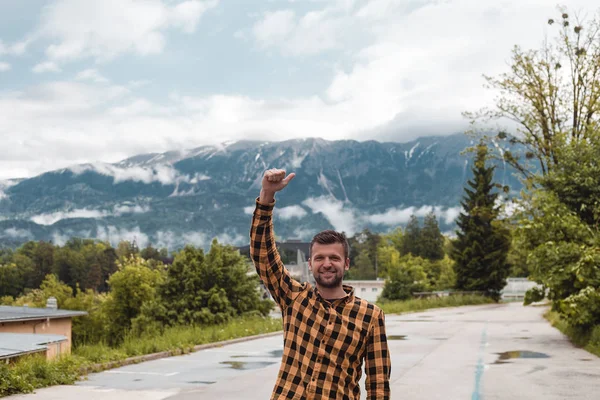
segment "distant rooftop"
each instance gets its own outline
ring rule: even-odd
[[[16,356],[34,353],[47,350],[47,344],[67,341],[67,337],[62,335],[40,334],[1,333],[0,334],[0,360]]]
[[[33,320],[51,318],[49,319],[64,318],[87,315],[87,312],[83,311],[77,311],[47,308],[37,308],[21,306],[0,306],[0,322],[9,322]]]

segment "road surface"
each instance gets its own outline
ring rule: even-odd
[[[501,400],[524,399],[533,400],[600,399],[600,358],[572,346],[565,337],[543,318],[544,307],[524,307],[519,304],[511,303],[431,310],[426,312],[386,316],[386,322],[392,360],[392,399],[405,400],[468,400]],[[89,375],[87,379],[72,386],[60,386],[38,390],[35,394],[12,396],[10,400],[69,400],[73,399],[100,400],[116,399],[181,400],[201,399],[206,400],[264,400],[269,398],[278,370],[282,349],[282,335],[205,350],[187,355],[156,360]]]

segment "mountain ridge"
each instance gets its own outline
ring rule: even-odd
[[[276,142],[246,140],[218,145],[207,145],[181,151],[139,154],[114,163],[85,163],[47,172],[31,178],[11,181],[0,186],[0,245],[14,246],[27,240],[50,240],[58,243],[71,236],[91,237],[112,241],[136,239],[140,244],[149,243],[163,247],[178,248],[188,243],[207,247],[213,237],[237,245],[246,243],[250,215],[264,170],[273,167],[284,168],[297,174],[293,184],[277,195],[278,209],[275,215],[277,234],[283,238],[308,239],[319,230],[331,228],[351,233],[367,228],[377,231],[385,231],[406,222],[411,212],[421,216],[428,210],[435,210],[443,230],[451,230],[466,180],[470,177],[470,155],[460,153],[473,142],[464,133],[445,136],[430,136],[403,143],[347,140],[330,141],[318,138],[293,139]],[[517,192],[521,185],[510,170],[497,170],[496,182],[511,185]]]

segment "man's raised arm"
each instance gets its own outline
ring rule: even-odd
[[[292,278],[282,262],[276,247],[272,218],[275,201],[275,193],[285,188],[296,174],[292,173],[287,176],[285,170],[272,169],[265,172],[262,182],[262,186],[260,194],[256,201],[250,233],[250,254],[256,269],[262,281],[282,310],[290,303],[303,286]]]

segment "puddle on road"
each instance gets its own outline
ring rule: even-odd
[[[593,361],[593,359],[585,358],[581,359],[579,360],[581,361]]]
[[[531,337],[517,337],[516,339],[526,340],[531,339]]]
[[[224,362],[220,362],[220,364],[231,365],[229,366],[233,369],[240,370],[249,370],[262,368],[276,363],[272,362],[252,362],[230,361],[222,361]]]
[[[278,349],[280,350],[274,350],[270,352],[269,353],[270,356],[273,357],[281,358],[283,354],[283,349]]]
[[[505,360],[523,358],[530,359],[534,359],[549,358],[550,356],[544,353],[530,351],[526,351],[520,350],[522,351],[509,351],[501,353],[494,353],[500,355],[494,364],[506,364],[511,362]]]
[[[268,352],[265,356],[265,354],[245,355],[234,355],[230,357],[234,358],[239,358],[260,357],[272,357],[281,358],[283,354],[283,349],[277,349],[279,350],[275,350]]]
[[[389,340],[407,340],[406,337],[406,335],[388,335],[387,338]]]
[[[186,383],[195,384],[213,384],[217,382],[215,381],[189,381]]]

